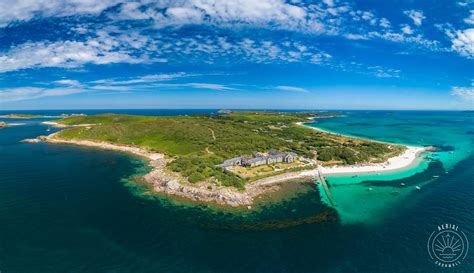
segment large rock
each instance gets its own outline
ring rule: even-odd
[[[171,180],[167,182],[166,185],[167,188],[172,191],[176,191],[180,189],[180,185],[178,181],[176,180]]]

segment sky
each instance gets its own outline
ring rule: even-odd
[[[57,109],[105,109],[174,108],[287,109],[333,109],[474,110],[474,0],[435,0],[425,1],[403,0],[340,0],[305,1],[301,0],[95,0],[0,0],[0,110]]]

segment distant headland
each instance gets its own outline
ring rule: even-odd
[[[315,118],[336,117],[336,113],[240,111],[221,110],[215,115],[167,116],[145,116],[116,114],[84,115],[71,115],[55,121],[43,122],[49,125],[66,128],[56,133],[24,141],[73,144],[127,152],[146,158],[153,170],[142,177],[156,191],[188,198],[197,201],[212,202],[233,206],[248,206],[252,204],[255,197],[266,192],[278,190],[280,183],[313,179],[321,174],[344,173],[377,172],[397,169],[409,166],[425,148],[421,147],[411,147],[344,136],[317,130],[303,124]]]
[[[84,116],[84,114],[70,114],[72,115],[67,114],[63,114],[56,116],[41,115],[23,114],[11,113],[13,114],[10,114],[0,115],[0,118],[5,119],[29,119],[48,118],[65,118],[73,116]]]

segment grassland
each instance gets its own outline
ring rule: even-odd
[[[251,179],[242,177],[215,167],[224,160],[235,156],[248,155],[256,151],[268,151],[272,149],[283,151],[292,151],[303,157],[315,160],[324,165],[343,165],[359,163],[374,163],[383,161],[402,152],[404,147],[395,145],[391,145],[319,132],[296,124],[298,122],[307,122],[309,117],[317,117],[311,113],[287,113],[242,111],[224,115],[208,115],[161,117],[108,114],[67,117],[57,122],[64,125],[96,124],[93,126],[68,128],[60,132],[57,137],[69,140],[82,140],[101,141],[117,144],[137,146],[152,151],[162,153],[174,159],[166,168],[184,175],[192,183],[203,181],[241,188]]]

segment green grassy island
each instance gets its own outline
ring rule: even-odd
[[[66,117],[56,122],[63,126],[76,126],[62,130],[53,137],[57,139],[72,141],[91,141],[138,147],[148,151],[164,154],[168,159],[165,168],[169,172],[178,174],[191,183],[204,182],[215,185],[242,189],[250,182],[280,174],[314,168],[316,164],[324,166],[341,165],[349,165],[361,163],[380,163],[403,152],[405,147],[322,132],[300,125],[312,118],[320,118],[334,116],[330,114],[318,114],[307,112],[292,113],[288,112],[274,112],[230,111],[223,114],[215,115],[169,116],[142,116],[111,114]],[[271,151],[296,154],[297,158],[291,162],[277,162],[255,166],[238,165],[225,168],[216,166],[229,159],[245,156],[252,158],[257,153],[267,154]]]

